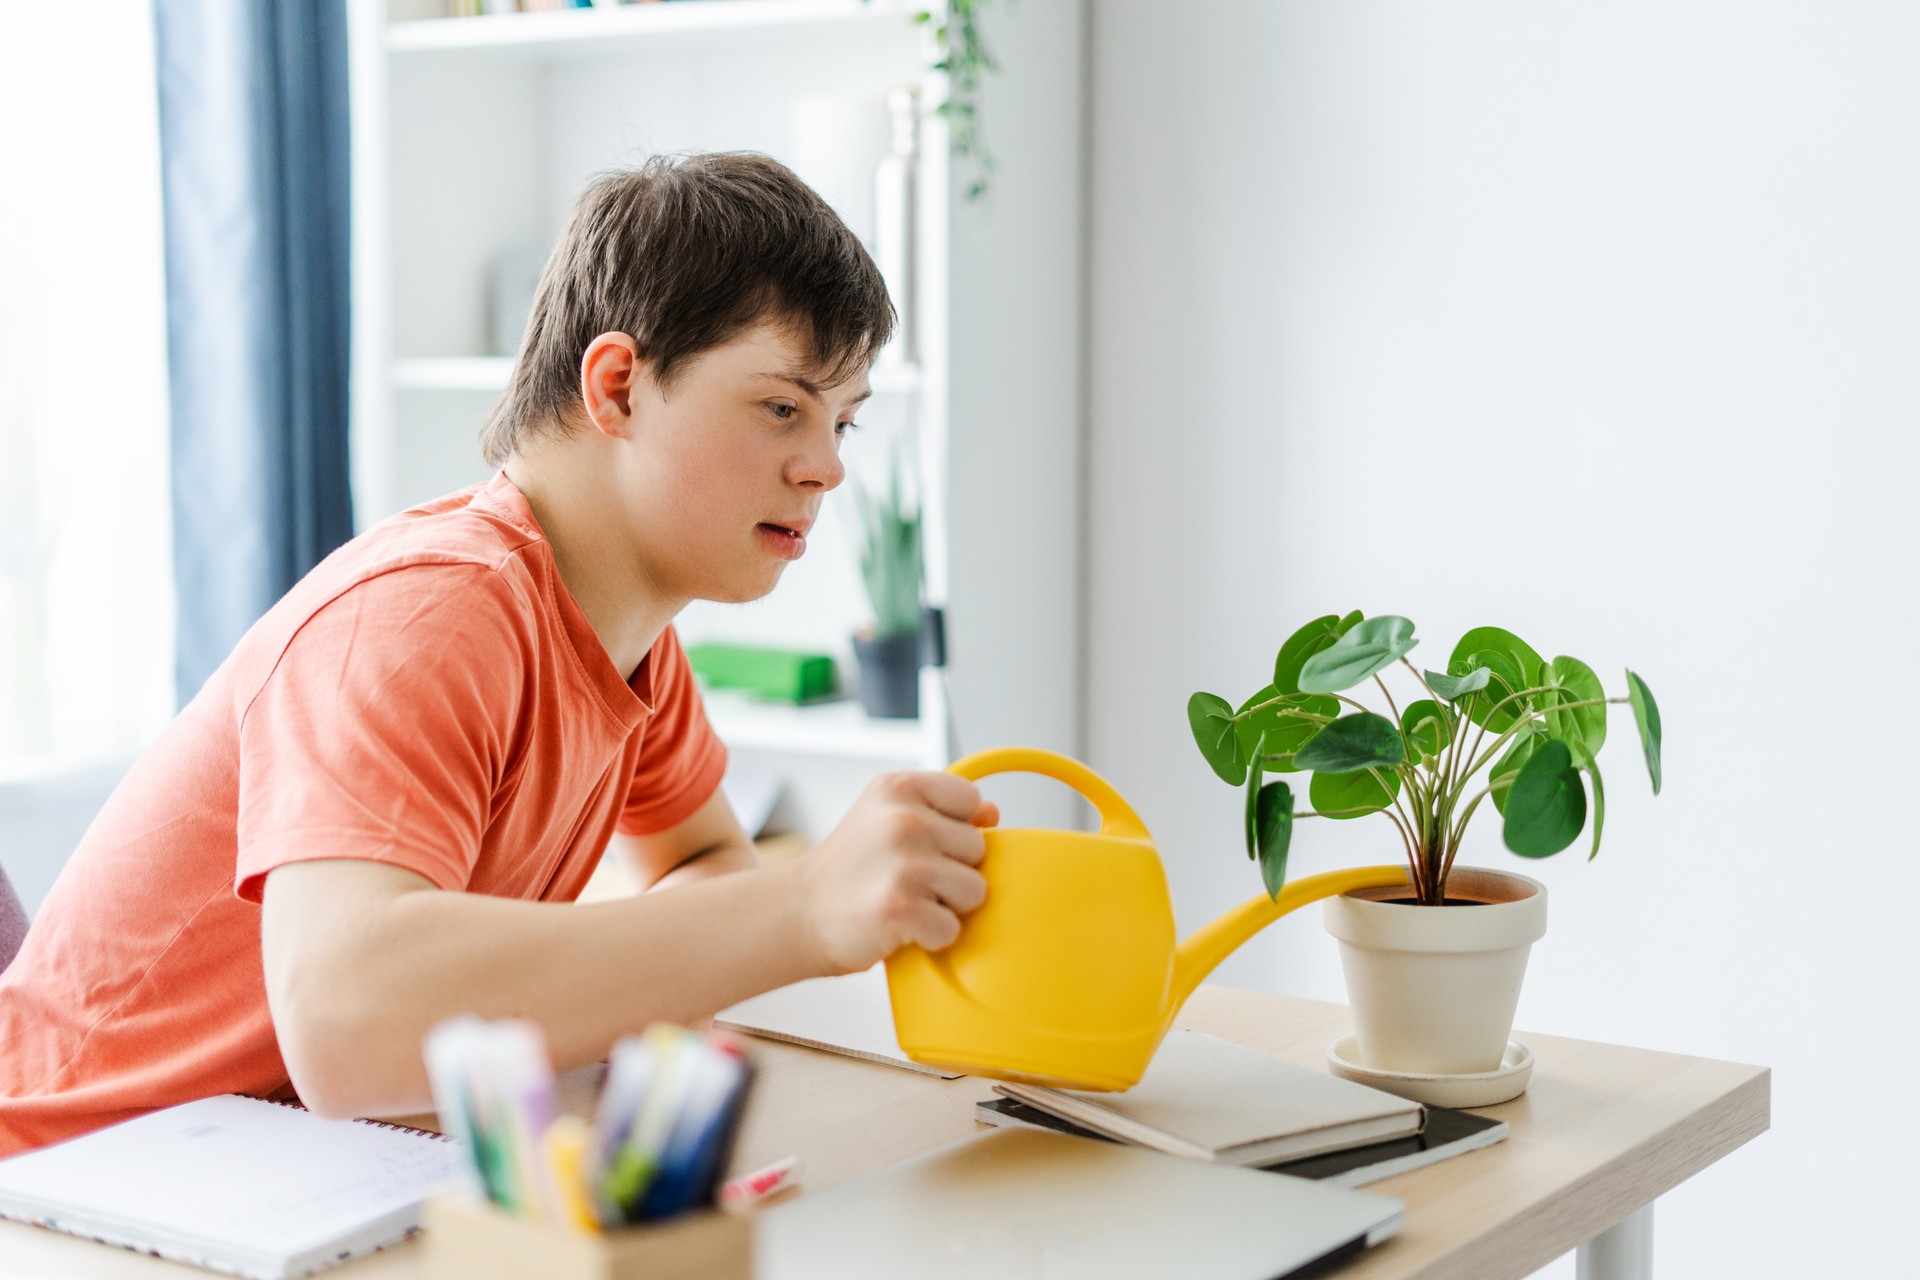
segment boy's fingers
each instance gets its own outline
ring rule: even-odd
[[[929,886],[940,903],[955,913],[963,915],[977,909],[985,899],[987,888],[985,878],[978,871],[945,859],[934,871],[929,879]]]
[[[944,771],[923,771],[905,775],[913,792],[927,805],[946,816],[962,822],[970,822],[981,809],[983,804],[977,787],[974,783]]]
[[[960,925],[958,918],[951,910],[931,899],[927,899],[913,914],[910,929],[910,940],[930,951],[939,951],[951,945],[958,937]]]
[[[982,829],[973,825],[950,820],[936,819],[933,826],[935,848],[942,854],[969,867],[977,867],[984,858],[985,841]]]
[[[998,826],[1000,819],[1000,812],[998,806],[994,802],[982,800],[979,807],[975,812],[970,820],[971,825],[982,828],[988,828]]]

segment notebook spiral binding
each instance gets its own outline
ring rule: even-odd
[[[357,1117],[352,1122],[378,1128],[421,1135],[449,1144],[455,1140],[449,1135],[432,1130],[370,1118]],[[303,1111],[308,1109],[297,1099],[269,1099],[260,1099],[273,1104]]]

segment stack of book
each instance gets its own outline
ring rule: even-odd
[[[1139,1084],[1124,1093],[1093,1093],[1014,1083],[995,1085],[1001,1097],[978,1104],[976,1118],[996,1125],[1027,1125],[1136,1145],[1205,1161],[1261,1168],[1353,1187],[1500,1141],[1507,1133],[1505,1122],[1465,1112],[1425,1106],[1195,1031],[1170,1033]]]

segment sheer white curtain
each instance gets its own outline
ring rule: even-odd
[[[164,726],[174,710],[174,636],[163,248],[152,24],[147,0],[64,0],[60,3],[4,4],[0,16],[0,866],[29,910],[34,910],[130,759]]]
[[[58,4],[7,5],[0,42],[0,464],[0,783],[52,776],[131,756],[164,724],[173,711],[173,601],[170,541],[164,284],[152,31],[147,0],[76,0]]]

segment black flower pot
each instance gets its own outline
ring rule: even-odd
[[[917,632],[869,638],[856,636],[853,641],[858,668],[858,690],[861,703],[870,716],[882,718],[917,718],[919,709],[919,669],[921,665],[923,639]]]

